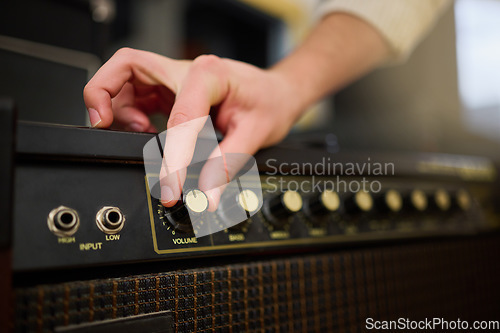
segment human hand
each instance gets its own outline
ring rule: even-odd
[[[171,129],[177,126],[208,115],[212,106],[218,106],[214,124],[225,136],[219,147],[222,154],[241,153],[252,155],[259,149],[279,142],[288,132],[305,107],[298,98],[299,92],[295,91],[294,84],[277,72],[270,70],[263,70],[245,63],[209,55],[200,56],[193,61],[175,60],[149,52],[130,49],[121,49],[98,71],[85,87],[84,98],[92,125],[101,128],[110,126],[114,122],[120,124],[123,128],[138,131],[155,131],[146,115],[159,110],[170,115],[166,129]],[[192,159],[197,132],[202,128],[198,125],[183,132],[183,140],[176,140],[174,145],[166,143],[164,155],[169,157],[167,165],[160,175],[162,189],[161,201],[166,207],[173,206],[180,197],[185,175],[178,170],[185,170]],[[209,185],[213,182],[203,170],[200,181],[200,189],[206,188],[211,210],[216,209],[221,192]],[[238,167],[225,165],[224,168]],[[166,177],[175,173],[176,177]]]

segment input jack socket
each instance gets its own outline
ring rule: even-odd
[[[47,222],[49,230],[56,235],[60,237],[65,237],[72,236],[78,229],[80,225],[80,220],[77,211],[71,208],[64,206],[59,206],[50,212],[47,218]]]
[[[98,227],[103,233],[110,234],[116,234],[120,232],[123,228],[125,221],[125,217],[119,208],[110,206],[105,206],[99,210],[96,216],[96,223]]]

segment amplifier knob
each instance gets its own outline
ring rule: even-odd
[[[195,189],[187,192],[177,204],[170,208],[164,208],[164,215],[169,223],[175,228],[173,229],[186,233],[193,232],[191,217],[201,216],[208,208],[208,198],[202,191]]]
[[[414,189],[406,195],[405,196],[403,200],[403,204],[405,208],[409,211],[420,212],[422,212],[426,210],[428,206],[428,200],[426,195],[423,191],[418,189]]]
[[[370,193],[363,191],[359,191],[346,199],[345,204],[345,209],[346,213],[351,214],[366,213],[371,211],[373,207],[373,199]]]
[[[305,210],[308,215],[318,217],[326,215],[330,213],[337,212],[339,211],[341,204],[339,195],[335,192],[330,190],[326,190],[320,194],[316,194],[308,198],[306,203]]]
[[[230,200],[225,199],[223,203],[225,207],[221,207],[223,212],[222,218],[227,220],[232,223],[231,218],[234,222],[234,216],[239,217],[243,211],[248,217],[250,213],[254,213],[259,207],[259,198],[255,192],[249,189],[246,189],[242,191],[233,197],[235,198]],[[232,231],[241,231],[249,224],[250,220],[246,219],[240,223],[229,228]],[[230,207],[226,207],[229,202]]]
[[[453,209],[457,209],[461,211],[467,211],[471,208],[472,204],[472,200],[469,193],[464,189],[460,189],[453,194],[452,199],[452,207]]]
[[[236,199],[237,202],[239,206],[249,213],[252,213],[258,209],[259,205],[259,199],[257,195],[252,190],[246,189],[239,193]]]
[[[448,211],[450,209],[451,205],[451,200],[449,195],[448,192],[442,189],[438,189],[431,195],[429,205],[431,209],[436,210],[442,212]]]
[[[403,204],[403,200],[399,192],[392,189],[376,197],[375,202],[375,206],[379,212],[386,213],[396,213],[402,210]]]
[[[303,203],[302,197],[297,191],[288,190],[282,194],[271,199],[265,203],[264,208],[264,212],[273,225],[280,227],[286,223],[286,219],[302,209]]]

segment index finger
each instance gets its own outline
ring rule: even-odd
[[[167,175],[159,180],[162,188],[162,204],[168,207],[173,206],[180,197],[182,187],[185,180],[185,173],[178,172],[176,177],[167,177],[171,174],[184,169],[191,163],[196,146],[198,134],[202,129],[210,111],[210,107],[219,103],[228,95],[229,78],[223,60],[215,56],[201,56],[194,60],[192,65],[182,84],[171,112],[167,126],[167,130],[161,174]]]

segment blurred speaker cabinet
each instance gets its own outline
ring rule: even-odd
[[[446,320],[498,320],[500,289],[497,279],[500,274],[500,234],[421,242],[407,244],[403,243],[318,254],[278,256],[270,259],[123,277],[18,287],[15,291],[15,332],[47,332],[73,325],[79,325],[166,311],[170,311],[172,332],[308,332],[364,331],[367,317],[379,320],[442,318]]]

